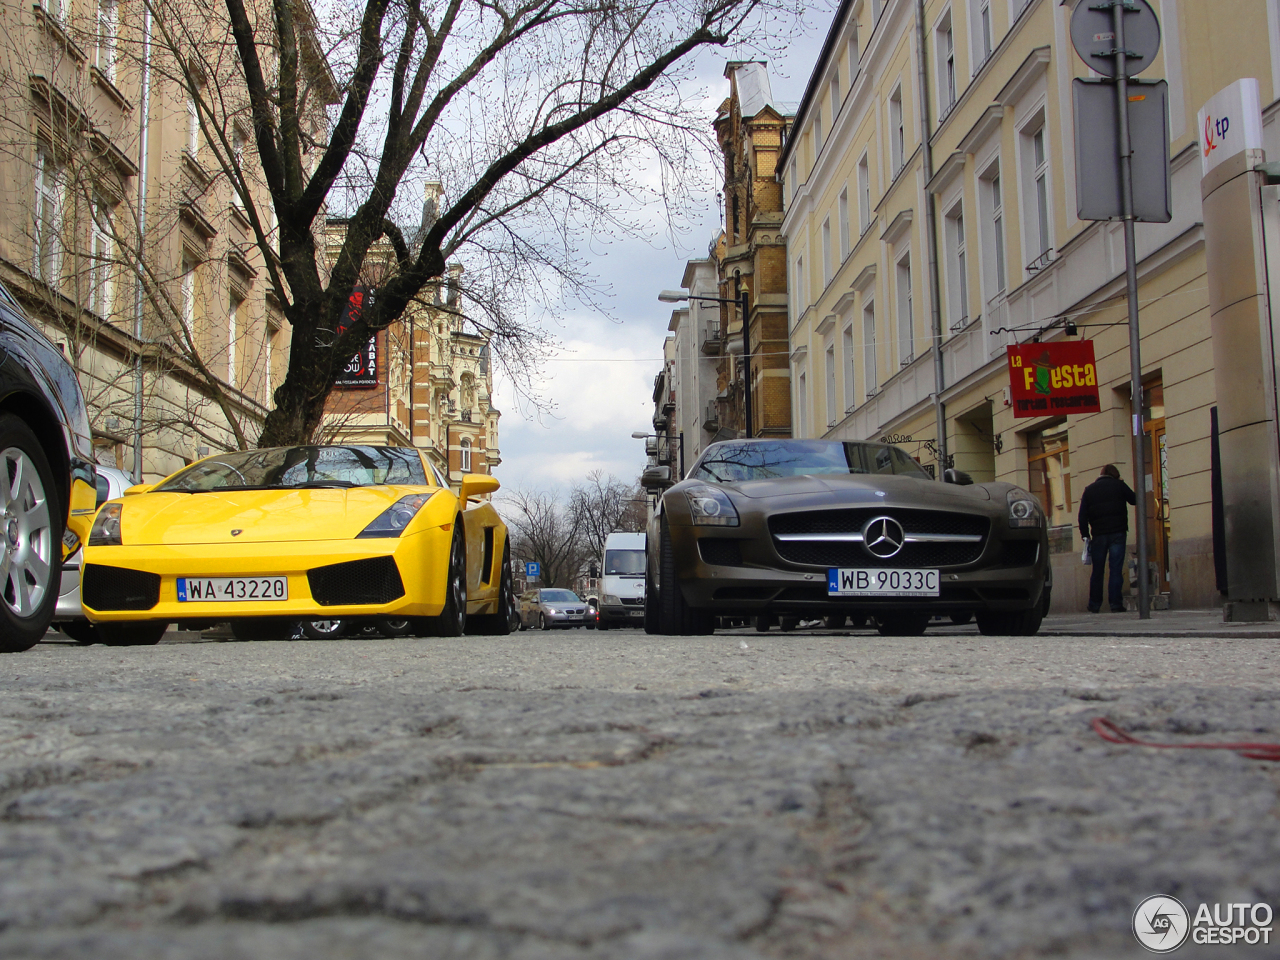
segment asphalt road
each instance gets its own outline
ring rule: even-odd
[[[1160,892],[1193,902],[1268,902],[1280,912],[1280,766],[1219,751],[1153,749],[1105,744],[1088,725],[1102,714],[1140,735],[1169,742],[1280,738],[1280,663],[1274,639],[988,638],[953,630],[919,638],[777,630],[659,639],[636,631],[521,633],[510,637],[261,643],[205,642],[116,649],[46,642],[0,663],[0,957],[119,960],[336,960],[340,958],[738,960],[761,958],[1141,957],[1129,923],[1138,901]],[[1177,957],[1274,956],[1280,949],[1186,945]]]

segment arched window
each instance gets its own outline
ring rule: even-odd
[[[461,466],[460,468],[463,473],[470,473],[472,468],[471,463],[471,442],[469,438],[463,438],[460,445],[461,451]]]

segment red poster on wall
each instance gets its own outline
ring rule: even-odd
[[[1007,347],[1008,355],[1012,405],[1015,417],[1021,418],[1100,411],[1096,366],[1092,341],[1086,341],[1035,343]]]

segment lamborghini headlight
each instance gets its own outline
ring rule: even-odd
[[[694,525],[706,525],[739,526],[739,515],[725,492],[711,485],[699,484],[686,489],[685,495],[689,503]]]
[[[98,513],[90,532],[89,545],[94,546],[121,545],[121,521],[122,505],[117,503],[109,503],[104,505]]]
[[[1015,487],[1007,493],[1007,497],[1009,513],[1008,520],[1010,528],[1039,527],[1044,523],[1044,514],[1039,502],[1036,498],[1024,489]]]
[[[358,534],[358,538],[399,537],[407,527],[419,511],[430,499],[429,495],[416,494],[403,497],[377,517]]]

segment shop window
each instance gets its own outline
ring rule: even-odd
[[[1028,462],[1030,477],[1030,490],[1040,500],[1050,527],[1074,525],[1067,424],[1063,422],[1028,435]]]

